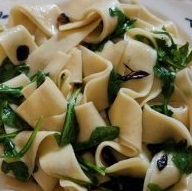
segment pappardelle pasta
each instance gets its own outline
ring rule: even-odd
[[[185,191],[191,190],[192,182],[192,81],[192,52],[189,42],[183,42],[180,37],[177,28],[173,22],[160,19],[140,4],[134,3],[123,3],[116,0],[73,0],[68,3],[40,5],[19,4],[12,7],[7,24],[1,27],[0,38],[0,123],[0,148],[1,155],[0,159],[2,188],[9,188],[20,191],[26,190],[31,191],[135,191]]]

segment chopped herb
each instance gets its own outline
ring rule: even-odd
[[[112,104],[116,97],[118,92],[119,92],[120,89],[123,82],[125,82],[129,80],[140,79],[146,77],[150,74],[145,71],[140,70],[136,71],[133,70],[126,65],[124,66],[127,68],[131,71],[129,74],[123,76],[119,74],[115,73],[114,69],[113,68],[110,74],[108,85],[108,95],[109,103]]]
[[[67,105],[67,110],[63,127],[61,133],[61,135],[57,134],[55,134],[55,137],[59,146],[61,147],[69,143],[74,143],[72,142],[76,141],[79,131],[79,130],[75,113],[75,107],[77,98],[81,90],[81,88],[79,88],[75,90]]]
[[[167,154],[163,154],[165,155],[161,156],[161,158],[157,160],[157,166],[159,170],[160,171],[164,169],[167,165],[168,162],[168,158]]]
[[[157,55],[157,62],[155,66],[154,67],[154,71],[155,75],[161,79],[162,83],[162,94],[164,98],[163,104],[161,105],[157,105],[151,107],[163,114],[167,115],[168,116],[172,116],[173,112],[172,111],[168,109],[168,104],[172,95],[174,91],[174,83],[176,76],[176,72],[186,67],[189,62],[192,61],[192,51],[189,50],[189,44],[187,43],[180,47],[176,44],[170,34],[164,29],[164,31],[158,31],[154,32],[157,34],[161,34],[167,36],[171,43],[169,46],[168,43],[165,39],[156,38],[157,46],[158,44]]]
[[[134,20],[132,20],[125,15],[124,14],[120,9],[116,8],[109,8],[109,13],[111,17],[117,17],[117,25],[114,31],[102,41],[96,44],[84,43],[85,46],[89,49],[93,51],[102,51],[103,48],[106,42],[110,40],[113,41],[114,41],[119,38],[122,38],[125,33],[130,29],[134,27],[134,23],[136,22],[135,18]]]
[[[3,157],[6,158],[10,158],[19,159],[23,157],[27,152],[30,148],[33,143],[38,131],[39,131],[40,128],[43,121],[43,120],[42,116],[38,121],[31,135],[26,143],[23,147],[19,152],[15,150],[15,145],[10,138],[6,138],[4,142],[4,153]]]
[[[37,86],[38,87],[40,87],[44,82],[46,78],[46,76],[50,75],[49,74],[44,72],[45,71],[39,71],[41,70],[38,71],[33,75],[30,77],[31,82],[35,82],[36,80]]]
[[[149,190],[152,191],[169,191],[169,189],[163,189],[158,185],[153,183],[149,183],[148,186]]]
[[[174,82],[176,77],[176,73],[175,72],[165,68],[166,67],[162,67],[157,64],[156,65],[154,68],[154,71],[155,75],[161,79],[162,83],[162,93],[164,98],[163,103],[164,104],[158,105],[153,105],[152,108],[159,112],[168,116],[172,116],[173,112],[169,109],[168,108],[168,104],[172,94],[173,94],[174,90]]]
[[[166,31],[166,30],[163,26],[162,31],[154,31],[155,34],[160,35],[162,36],[160,37],[156,37],[155,39],[157,46],[157,61],[154,67],[154,72],[157,77],[162,81],[162,93],[164,100],[163,99],[163,104],[157,105],[153,105],[152,108],[157,111],[168,116],[172,116],[173,112],[169,109],[168,110],[168,105],[171,97],[174,91],[174,84],[176,76],[176,72],[180,70],[185,68],[192,60],[192,52],[189,48],[189,43],[187,43],[181,46],[175,43],[170,33]],[[148,38],[142,35],[136,35],[135,38],[136,39],[151,46],[152,48],[156,48],[152,41]]]
[[[110,36],[110,40],[112,40],[116,38],[123,37],[124,33],[126,33],[129,29],[133,28],[133,24],[137,21],[135,20],[136,19],[132,20],[125,15],[120,9],[116,8],[109,8],[109,13],[111,17],[117,17],[118,20],[117,24],[118,23],[115,30]]]
[[[18,116],[10,106],[10,104],[15,104],[19,105],[23,100],[24,99],[22,93],[22,87],[14,87],[14,88],[7,86],[3,84],[0,84],[0,98],[1,96],[0,105],[0,127],[4,127],[4,125],[10,126],[10,127],[22,129],[27,129],[31,127],[22,119],[22,118]]]
[[[0,84],[0,95],[1,99],[0,101],[3,105],[6,102],[10,103],[19,104],[20,104],[23,99],[23,96],[21,90],[22,92],[23,87],[10,87],[6,85],[2,84]]]
[[[98,182],[98,180],[97,175],[101,175],[104,176],[105,174],[105,168],[103,167],[99,167],[93,164],[92,164],[81,157],[77,156],[77,159],[81,168],[90,180],[91,180],[92,184],[97,184]]]
[[[85,150],[98,145],[99,144],[104,141],[111,140],[113,140],[119,136],[119,131],[120,133],[119,127],[115,126],[99,126],[101,127],[96,127],[96,129],[92,132],[90,137],[87,141],[83,142],[75,142],[73,145],[74,150],[76,151],[80,151]]]
[[[10,138],[8,139],[16,137],[22,130],[19,130],[11,133],[6,133],[2,134],[1,132],[0,137],[0,143],[4,142],[6,138]]]
[[[150,151],[154,154],[157,152],[163,151],[168,154],[171,154],[172,156],[172,160],[176,167],[177,167],[181,174],[188,174],[192,173],[192,146],[187,146],[187,141],[185,140],[183,140],[177,143],[177,142],[172,139],[160,144],[150,144],[147,146]]]
[[[155,49],[155,46],[154,43],[151,41],[152,40],[147,37],[143,35],[138,35],[140,34],[134,36],[135,39],[148,45]]]
[[[22,63],[18,65],[14,65],[7,56],[3,61],[0,67],[0,83],[2,83],[11,79],[23,73],[24,74],[28,74],[29,70],[29,66],[28,66],[24,63]]]
[[[30,50],[28,46],[26,45],[22,45],[18,46],[18,47],[16,51],[17,60],[19,61],[23,61],[27,59],[30,53]]]
[[[4,125],[6,125],[13,128],[22,129],[29,129],[31,128],[29,124],[22,119],[21,117],[16,114],[10,106],[8,101],[6,101],[2,100],[1,102],[0,100],[0,127],[4,127]]]
[[[92,172],[103,176],[105,175],[105,167],[99,167],[94,165],[87,161],[82,158],[78,157],[78,161],[83,169],[87,169]]]
[[[0,95],[3,96],[15,96],[13,97],[18,98],[22,96],[22,91],[21,93],[22,87],[10,87],[6,85],[2,84],[0,84]]]
[[[25,182],[29,179],[29,174],[27,165],[23,162],[22,161],[10,162],[6,162],[4,159],[2,163],[1,169],[5,174],[10,173],[8,172],[12,171],[14,176],[19,180]]]

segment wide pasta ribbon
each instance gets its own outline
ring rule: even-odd
[[[29,64],[31,73],[34,73],[35,71],[44,69],[49,62],[55,55],[58,51],[62,51],[66,53],[70,51],[76,46],[83,41],[83,40],[88,34],[92,32],[99,22],[97,21],[93,22],[88,25],[79,29],[76,29],[68,31],[59,32],[51,37],[51,38],[44,43],[30,55],[27,61],[27,64]]]
[[[131,95],[126,94],[123,89],[121,89],[118,94],[114,102],[110,108],[109,111],[109,118],[110,120],[112,125],[118,125],[120,129],[119,142],[129,148],[133,149],[135,153],[137,153],[141,151],[142,139],[142,111],[140,106],[131,96]]]
[[[39,118],[39,116],[43,116],[44,117],[44,121],[42,125],[41,129],[52,130],[58,130],[62,128],[62,126],[64,119],[64,114],[66,110],[67,105],[67,101],[61,92],[51,79],[48,76],[45,81],[39,88],[35,89],[17,109],[16,112],[25,120],[32,126],[34,127]]]
[[[61,12],[57,5],[52,4],[40,5],[35,5],[19,4],[21,5],[16,5],[11,9],[10,14],[8,27],[14,27],[12,26],[22,25],[26,27],[31,34],[35,36],[35,39],[38,44],[41,44],[44,40],[49,38],[58,31],[57,18]]]
[[[138,154],[135,150],[131,148],[114,141],[105,141],[100,144],[97,148],[95,157],[97,166],[103,166],[106,168],[105,173],[111,175],[109,174],[117,175],[117,174],[121,175],[137,177],[144,177],[148,167],[149,163],[148,159],[142,154],[138,155],[136,154]],[[105,149],[106,148],[110,148],[111,152],[115,153],[114,156],[117,156],[116,160],[118,161],[117,162],[111,165],[107,164],[102,155]]]
[[[88,1],[87,5],[82,4],[80,7],[76,8],[76,15],[74,16],[73,17],[73,13],[68,13],[67,10],[65,12],[68,16],[74,18],[75,22],[70,23],[62,26],[60,26],[60,30],[62,30],[62,31],[76,28],[84,26],[96,20],[100,21],[93,31],[93,32],[88,35],[88,36],[83,40],[87,42],[96,43],[102,41],[102,40],[113,32],[116,27],[117,23],[117,18],[111,17],[109,13],[109,8],[119,7],[119,2],[116,0],[112,0],[104,1],[106,0],[102,0],[98,1]],[[73,2],[71,6],[75,5],[73,4]],[[77,14],[78,16],[78,18],[77,19]]]
[[[80,50],[77,48],[73,48],[69,53],[65,53],[60,51],[57,52],[44,69],[45,72],[48,72],[50,77],[58,87],[61,91],[65,97],[67,97],[72,93],[75,84],[81,84],[83,80],[82,77],[82,57],[81,50]]]
[[[164,115],[152,109],[149,105],[145,105],[143,109],[143,142],[148,143],[160,143],[165,141],[170,138],[173,138],[178,141],[185,139],[187,140],[188,144],[192,144],[192,139],[190,134],[188,130],[184,124],[179,121],[175,119]]]
[[[181,175],[179,171],[175,165],[172,160],[172,155],[170,154],[169,153],[168,158],[167,165],[160,171],[157,167],[157,160],[158,160],[162,157],[164,153],[162,152],[161,152],[154,156],[148,169],[146,174],[143,191],[149,191],[148,185],[151,183],[158,185],[161,189],[165,189],[171,186],[179,181],[181,177]]]
[[[54,137],[50,136],[45,139],[41,145],[39,149],[39,162],[44,172],[51,176],[62,179],[62,178],[67,179],[71,179],[82,182],[87,183],[85,182],[90,183],[90,182],[89,178],[85,175],[78,162],[76,158],[75,154],[71,145],[69,144],[61,148],[58,146],[56,141]]]
[[[19,25],[19,26],[14,27],[5,31],[1,33],[0,34],[0,62],[2,62],[5,57],[8,56],[11,61],[15,64],[19,64],[20,62],[17,58],[17,50],[19,46],[24,45],[28,47],[29,49],[29,54],[33,52],[37,47],[32,36],[24,26]]]
[[[102,126],[106,126],[106,124],[104,120],[101,116],[99,112],[97,110],[92,101],[87,103],[83,104],[75,107],[75,111],[79,127],[80,132],[79,133],[78,140],[79,142],[83,141],[87,141],[89,139],[92,132],[93,131],[97,128],[96,127]]]
[[[184,99],[186,104],[187,104],[189,111],[189,130],[192,135],[192,115],[191,117],[192,111],[192,78],[191,80],[192,68],[190,67],[185,69],[184,69],[178,72],[176,78],[175,83],[177,88],[178,88],[182,95]]]
[[[137,41],[130,38],[129,39],[123,40],[115,44],[111,42],[107,43],[102,51],[98,53],[101,56],[109,60],[113,64],[113,68],[115,72],[123,76],[129,75],[128,74],[132,71],[143,71],[148,72],[149,76],[139,79],[129,80],[123,83],[122,86],[123,88],[128,90],[129,92],[132,91],[132,94],[133,98],[137,100],[138,102],[143,104],[146,97],[147,95],[149,98],[149,94],[153,86],[153,89],[157,87],[157,83],[154,82],[154,75],[153,68],[156,62],[156,51],[150,47],[142,43]]]
[[[31,146],[27,152],[20,160],[24,162],[27,165],[28,169],[29,176],[31,176],[33,173],[35,166],[36,161],[38,157],[37,151],[38,153],[39,146],[44,139],[48,136],[54,133],[55,132],[48,131],[50,132],[45,131],[41,131],[39,132],[38,132],[34,142],[33,142]],[[16,147],[16,150],[21,150],[28,140],[31,135],[32,132],[30,131],[23,131],[16,136],[13,141]],[[11,179],[9,183],[9,179],[8,178],[7,186],[11,187],[15,185],[16,183],[18,188],[21,187],[25,187],[20,181],[20,183],[16,181],[11,182]],[[29,190],[30,188],[35,186],[29,182]],[[1,164],[0,165],[2,164],[3,158],[0,161]],[[12,176],[12,174],[10,172],[8,175]],[[55,186],[55,185],[56,184],[52,185]]]
[[[83,102],[88,102],[92,101],[97,109],[100,111],[106,109],[108,106],[108,82],[110,73],[112,69],[112,65],[111,62],[105,59],[91,51],[86,48],[82,46],[80,48],[82,52],[83,68],[83,76],[84,76],[83,80],[85,84]]]

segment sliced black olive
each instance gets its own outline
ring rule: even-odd
[[[27,59],[29,55],[30,51],[28,46],[26,45],[22,45],[18,46],[18,47],[16,51],[17,60],[19,61],[23,61]]]
[[[161,158],[157,160],[157,167],[159,171],[163,170],[167,165],[168,161],[168,157],[167,154],[163,154],[165,155],[161,156]]]
[[[57,19],[58,24],[60,25],[69,23],[70,21],[69,17],[64,13],[61,13]]]

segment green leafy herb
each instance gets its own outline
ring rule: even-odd
[[[159,112],[168,116],[172,116],[173,112],[169,109],[168,108],[168,104],[170,100],[172,93],[173,95],[174,89],[174,82],[176,77],[176,73],[173,71],[164,67],[162,67],[157,64],[156,65],[154,68],[155,75],[161,79],[162,83],[162,93],[164,97],[163,104],[161,105],[156,105],[152,106],[152,108]]]
[[[109,8],[109,12],[110,16],[115,17],[117,17],[118,21],[117,23],[118,23],[115,30],[110,36],[110,38],[111,40],[117,38],[122,37],[127,30],[133,28],[133,24],[137,21],[135,20],[136,19],[132,20],[125,15],[120,9],[116,8]]]
[[[10,126],[10,127],[22,129],[27,129],[31,127],[22,119],[22,118],[18,116],[10,106],[10,104],[15,104],[19,105],[23,100],[24,99],[22,93],[22,87],[10,87],[3,84],[0,84],[0,98],[1,96],[0,105],[0,127],[4,127],[4,125]]]
[[[43,121],[43,120],[42,116],[38,121],[32,133],[27,142],[19,152],[15,149],[15,145],[10,138],[6,138],[4,142],[4,156],[2,157],[6,158],[10,158],[19,159],[23,157],[27,152],[30,148],[37,134],[37,133],[39,130]]]
[[[121,87],[122,83],[128,81],[128,80],[139,79],[146,77],[150,74],[146,72],[141,70],[135,71],[130,68],[126,65],[124,66],[129,69],[131,71],[130,73],[126,75],[122,75],[115,73],[114,69],[113,68],[110,74],[108,85],[108,95],[109,103],[112,104],[116,97]]]
[[[78,156],[78,161],[83,169],[87,169],[85,170],[90,171],[97,174],[102,175],[104,176],[105,174],[105,167],[99,167],[95,165],[94,165],[87,161],[82,158],[79,158]]]
[[[23,130],[19,130],[11,133],[8,133],[0,134],[0,143],[4,142],[6,140],[4,139],[10,138],[8,139],[13,138],[19,134],[17,133],[19,133]]]
[[[29,174],[27,165],[23,162],[22,161],[10,162],[9,163],[3,160],[1,168],[2,172],[4,172],[6,174],[10,172],[11,171],[12,171],[14,176],[19,180],[24,182],[28,180],[29,178]]]
[[[10,87],[6,85],[2,84],[0,84],[0,95],[3,96],[13,96],[17,98],[21,97],[22,95],[21,91],[23,87]]]
[[[80,151],[85,150],[98,145],[100,143],[104,141],[111,140],[113,140],[119,136],[119,131],[120,133],[119,127],[115,126],[102,126],[98,127],[92,132],[90,137],[87,141],[83,142],[75,142],[73,145],[74,150],[76,151]]]
[[[112,104],[116,97],[120,89],[123,82],[123,81],[118,78],[119,75],[116,74],[114,70],[115,69],[113,69],[110,74],[108,85],[108,100],[110,104]]]
[[[148,186],[149,190],[152,191],[167,191],[170,189],[163,189],[158,185],[153,183],[149,183]]]
[[[150,144],[147,146],[148,148],[152,153],[153,154],[163,151],[169,154],[170,152],[172,155],[172,160],[176,167],[177,167],[181,174],[185,174],[184,173],[188,174],[192,173],[192,146],[188,146],[186,140],[183,140],[179,142],[176,142],[176,141],[172,139],[160,144]]]
[[[155,66],[154,67],[154,71],[155,75],[161,79],[162,83],[162,94],[164,98],[163,104],[161,105],[157,105],[151,107],[163,114],[167,115],[168,116],[172,116],[173,112],[172,111],[168,109],[168,104],[172,95],[174,91],[174,83],[177,71],[182,69],[186,67],[191,60],[192,62],[192,51],[189,50],[189,43],[187,43],[180,47],[176,44],[170,34],[163,28],[163,31],[157,31],[154,33],[164,35],[169,39],[170,43],[168,43],[166,39],[162,38],[156,38],[156,42],[158,46],[157,53],[157,62]]]
[[[46,76],[50,75],[49,74],[44,72],[45,71],[39,71],[41,70],[38,71],[33,75],[30,77],[30,79],[33,83],[34,82],[36,81],[37,85],[37,87],[41,86],[44,82],[46,78]]]
[[[154,43],[151,41],[152,40],[147,37],[143,35],[138,35],[140,34],[134,36],[135,39],[148,45],[155,49],[155,46]]]
[[[181,46],[175,43],[170,33],[166,31],[167,30],[163,27],[161,31],[154,31],[155,34],[160,35],[162,36],[160,37],[156,37],[155,39],[157,46],[157,61],[155,66],[154,67],[154,72],[157,77],[162,81],[162,94],[164,98],[163,103],[159,105],[156,105],[152,106],[153,109],[159,112],[168,116],[172,116],[173,112],[169,109],[168,110],[168,105],[171,97],[174,91],[174,84],[176,76],[176,72],[186,67],[192,60],[192,52],[189,48],[189,43],[187,43]],[[155,48],[155,46],[153,42],[148,38],[142,35],[136,35],[135,38],[136,39],[142,42],[147,44],[153,48]]]
[[[24,63],[18,65],[14,65],[7,56],[3,61],[1,66],[0,67],[0,83],[2,83],[15,77],[23,73],[27,75],[29,71],[29,66],[28,66]]]
[[[63,127],[61,133],[61,135],[57,134],[55,134],[55,137],[59,146],[61,147],[69,143],[73,143],[77,138],[79,131],[76,117],[75,112],[75,107],[77,98],[81,90],[81,88],[78,89],[74,92],[67,105],[67,110]]]
[[[13,128],[22,129],[29,129],[31,128],[21,117],[16,114],[10,106],[8,101],[2,100],[0,102],[0,127],[4,127],[4,125],[6,125]]]
[[[96,44],[91,44],[87,43],[84,44],[85,46],[93,51],[102,51],[103,48],[106,42],[110,40],[113,41],[119,38],[122,38],[125,33],[130,29],[133,28],[134,24],[136,20],[132,20],[125,15],[123,13],[120,9],[116,8],[109,8],[109,13],[111,17],[117,17],[118,21],[117,20],[117,25],[113,33],[108,36],[102,41]]]
[[[89,162],[85,160],[81,157],[78,157],[77,155],[77,159],[80,165],[80,166],[84,172],[91,181],[93,184],[97,184],[98,182],[97,176],[95,175],[100,175],[104,176],[105,174],[105,168],[103,167],[99,167],[95,165],[94,165]]]

